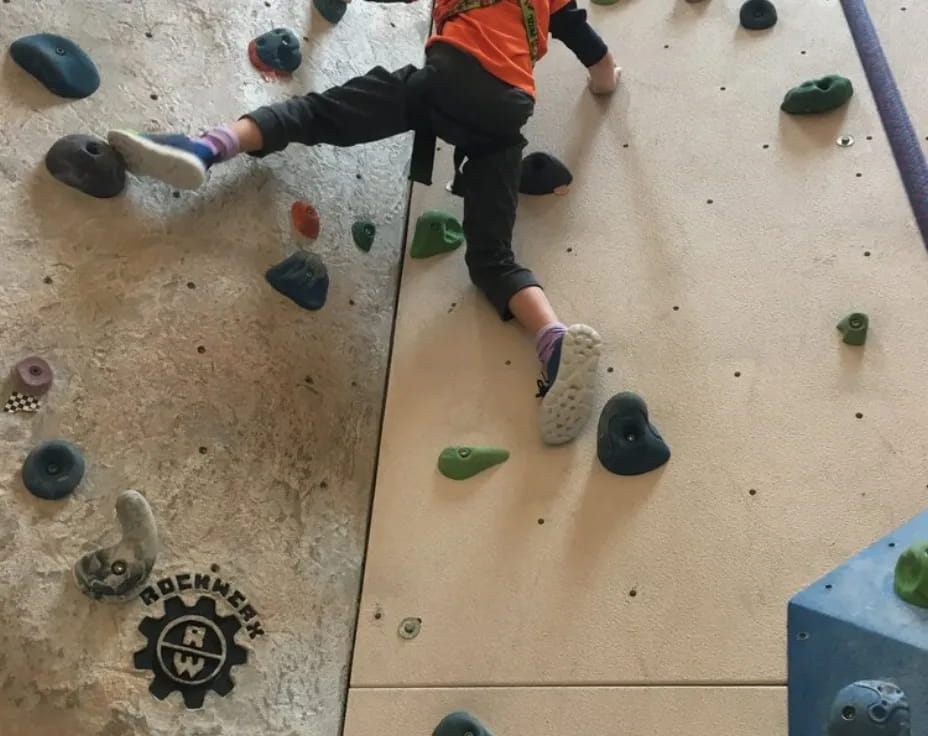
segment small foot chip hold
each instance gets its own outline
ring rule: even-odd
[[[329,286],[329,280],[326,266],[319,256],[306,251],[298,251],[270,269],[266,273],[266,279],[275,289],[289,298],[300,306],[309,310],[318,310],[325,304]]]
[[[850,684],[840,690],[831,705],[827,727],[827,736],[910,736],[911,732],[910,708],[905,693],[894,683],[876,680],[865,680]]]
[[[347,8],[347,3],[343,0],[313,0],[313,4],[322,17],[331,24],[336,24],[342,19],[346,12]]]
[[[50,500],[58,500],[72,493],[79,485],[84,475],[85,465],[82,455],[78,448],[71,443],[63,440],[51,440],[36,446],[28,455],[22,467],[22,477],[25,487],[35,496]]]
[[[458,248],[464,241],[462,225],[454,215],[438,210],[430,210],[421,214],[417,221],[410,252],[412,258],[421,259],[444,253],[450,252]]]
[[[145,583],[154,565],[159,549],[158,533],[153,513],[146,499],[138,491],[130,490],[122,493],[116,501],[116,511],[122,534],[121,541],[111,546],[98,549],[81,557],[73,567],[73,576],[78,587],[87,597],[106,602],[124,601],[135,596]]]
[[[600,416],[597,434],[597,451],[600,462],[610,472],[625,476],[637,475],[649,472],[665,464],[670,458],[670,450],[658,431],[649,421],[647,406],[641,397],[631,392],[622,392],[612,397],[605,405]]]
[[[376,233],[376,227],[373,222],[364,220],[356,222],[352,225],[352,236],[355,243],[362,251],[369,252],[372,246]]]
[[[16,364],[13,370],[13,376],[16,390],[34,396],[41,396],[48,392],[53,382],[53,373],[49,364],[43,359],[37,356],[29,356]]]
[[[509,451],[501,448],[452,446],[446,448],[440,453],[438,461],[438,470],[447,477],[456,480],[465,480],[492,466],[502,463],[509,459],[510,455]]]
[[[121,155],[106,142],[93,136],[80,134],[73,134],[62,137],[50,148],[45,157],[45,165],[51,175],[65,184],[96,198],[113,198],[124,191],[126,180],[126,167]]]
[[[296,230],[303,235],[311,239],[316,239],[319,235],[321,226],[319,214],[315,208],[307,202],[301,201],[295,201],[291,207],[291,219]]]
[[[740,11],[740,22],[743,27],[750,30],[764,30],[769,28],[776,24],[778,19],[776,8],[770,0],[747,0],[743,4]]]
[[[302,59],[299,40],[293,32],[285,28],[276,28],[255,38],[249,45],[249,57],[253,65],[261,71],[267,73],[272,72],[288,74],[293,72],[300,66]]]
[[[493,734],[474,716],[466,712],[461,711],[451,713],[444,717],[434,729],[432,736],[493,736]]]
[[[837,329],[843,334],[843,343],[856,346],[864,345],[866,341],[869,325],[869,318],[865,313],[855,312],[845,316],[837,325]]]
[[[894,576],[894,588],[898,596],[909,603],[924,608],[928,608],[928,539],[911,544],[899,557],[896,564]]]
[[[90,57],[75,43],[69,39],[55,34],[41,33],[20,38],[10,46],[10,55],[15,62],[27,72],[32,75],[54,94],[63,97],[77,99],[88,97],[98,89],[100,84],[99,72]]]
[[[565,194],[568,190],[573,178],[567,167],[553,155],[542,152],[533,152],[525,157],[522,162],[521,176],[519,188],[520,193],[532,195]]]
[[[842,106],[848,102],[853,94],[853,85],[849,79],[840,75],[834,74],[817,79],[806,81],[788,91],[781,105],[783,111],[790,114],[815,114],[828,112]]]

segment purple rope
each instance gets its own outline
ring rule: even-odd
[[[841,4],[874,98],[902,180],[925,245],[928,249],[928,166],[918,138],[914,130],[864,0],[841,0]]]

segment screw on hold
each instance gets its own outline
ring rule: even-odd
[[[398,632],[400,637],[407,640],[415,638],[421,630],[421,619],[411,617],[405,619],[402,621]]]
[[[851,135],[840,136],[836,141],[836,144],[840,147],[849,147],[855,144],[855,140]]]
[[[868,316],[864,313],[855,313],[847,314],[837,325],[837,329],[843,334],[843,343],[856,346],[864,345],[866,341],[869,324]]]

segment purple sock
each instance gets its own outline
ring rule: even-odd
[[[229,160],[235,157],[239,152],[239,142],[237,137],[229,126],[225,125],[211,129],[202,137],[195,139],[210,148],[214,152],[216,162],[221,162]]]
[[[567,327],[563,323],[557,322],[553,322],[540,329],[536,335],[536,352],[542,365],[546,367],[557,342],[567,331]]]

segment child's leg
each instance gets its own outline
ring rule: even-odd
[[[461,178],[464,198],[464,231],[467,243],[466,260],[472,280],[486,295],[504,320],[513,317],[535,337],[537,354],[541,363],[543,378],[539,383],[539,395],[542,399],[539,417],[542,439],[548,444],[562,444],[576,438],[591,414],[601,340],[593,329],[584,325],[567,326],[560,322],[533,273],[516,262],[511,247],[511,237],[515,221],[521,160],[521,146],[512,146],[502,152],[469,158]]]
[[[108,140],[123,156],[130,171],[137,175],[157,178],[179,188],[196,188],[205,181],[207,169],[242,152],[260,156],[282,150],[291,143],[310,145],[324,143],[339,146],[348,146],[390,137],[412,129],[408,81],[417,68],[408,66],[392,73],[378,66],[364,75],[321,93],[312,93],[258,109],[237,121],[213,129],[200,138],[177,134],[142,134],[126,130],[109,131]]]

